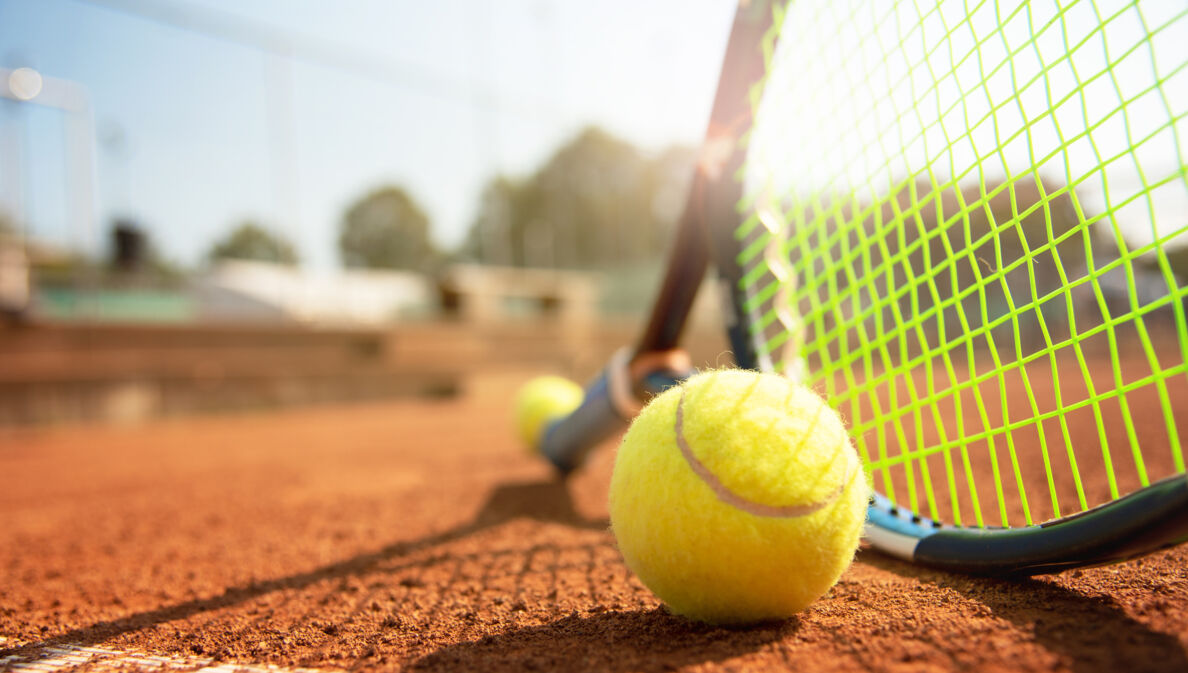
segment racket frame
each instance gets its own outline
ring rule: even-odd
[[[621,352],[587,388],[587,399],[575,413],[552,424],[544,435],[541,450],[564,474],[578,467],[591,447],[623,429],[638,407],[638,401],[678,383],[693,372],[670,366],[651,366],[655,362],[673,362],[696,295],[712,261],[725,296],[727,333],[737,367],[761,371],[775,371],[747,327],[756,316],[748,316],[735,234],[746,215],[739,208],[743,187],[740,175],[746,156],[744,137],[752,123],[752,99],[763,85],[767,58],[774,49],[782,3],[743,0],[736,13],[701,154],[684,211],[678,223],[666,270],[646,326],[630,357]],[[1033,575],[1125,560],[1188,541],[1188,474],[1178,474],[1098,507],[1044,523],[1016,528],[961,527],[928,520],[876,493],[870,501],[864,538],[872,547],[888,555],[922,565],[965,573]],[[623,377],[630,379],[636,401],[624,401],[621,394]]]

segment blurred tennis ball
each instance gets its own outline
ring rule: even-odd
[[[628,566],[675,613],[711,623],[743,623],[787,617],[799,612],[830,589],[853,559],[862,532],[869,492],[862,466],[839,416],[814,391],[776,375],[737,370],[702,373],[652,399],[626,433],[616,458],[609,499],[612,528]]]
[[[549,422],[560,417],[567,415],[581,404],[584,394],[583,389],[578,384],[558,376],[543,376],[533,379],[521,387],[516,397],[514,406],[516,430],[521,441],[532,451],[538,450],[540,439]]]

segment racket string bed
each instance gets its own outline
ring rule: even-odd
[[[823,392],[846,416],[874,484],[889,508],[948,524],[1009,529],[1082,513],[1185,472],[1181,432],[1188,418],[1188,176],[1188,7],[1169,3],[1115,1],[880,3],[806,1],[777,8],[778,43],[772,51],[747,148],[741,223],[734,232],[741,316],[749,328],[757,366],[794,375]]]

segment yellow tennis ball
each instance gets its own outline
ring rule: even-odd
[[[578,407],[583,399],[583,389],[578,384],[558,376],[542,376],[531,380],[520,389],[515,400],[515,422],[517,433],[521,440],[530,449],[535,450],[547,424],[552,420],[568,414]]]
[[[711,623],[743,623],[788,617],[804,609],[831,588],[853,559],[864,523],[869,491],[865,473],[839,416],[814,391],[779,376],[739,370],[723,370],[700,374],[654,398],[640,413],[624,437],[615,460],[609,499],[612,528],[628,567],[675,613]]]

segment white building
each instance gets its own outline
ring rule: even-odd
[[[219,262],[196,283],[200,291],[206,290],[209,295],[239,295],[256,303],[274,308],[289,318],[304,322],[332,325],[379,325],[428,311],[437,301],[432,283],[422,274],[398,271],[352,270],[318,272],[264,262],[229,260]],[[219,305],[204,301],[207,318],[241,317],[237,315],[219,316]],[[226,301],[226,311],[234,313],[239,310]]]

